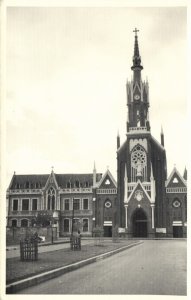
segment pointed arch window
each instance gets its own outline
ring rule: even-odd
[[[49,191],[48,189],[48,201],[47,205],[48,204],[47,206],[48,210],[55,210],[55,191],[53,187],[50,187]]]
[[[137,180],[137,176],[141,176],[143,181],[147,181],[147,155],[145,150],[141,145],[137,144],[133,149],[131,153],[131,181],[136,182]]]

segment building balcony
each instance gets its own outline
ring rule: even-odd
[[[93,215],[93,211],[91,210],[75,210],[74,213],[74,217],[81,216],[89,216]],[[61,216],[65,216],[72,217],[73,213],[73,211],[71,210],[63,210],[65,211],[61,211]]]
[[[14,194],[12,195],[19,194],[38,194],[42,192],[41,189],[13,189],[15,190],[10,190],[7,192],[11,195]]]
[[[142,133],[148,133],[147,127],[130,127],[129,130],[128,134],[136,134],[139,133],[137,134]]]
[[[147,192],[150,192],[151,190],[151,183],[146,182],[142,182],[142,184],[144,188]],[[137,182],[133,183],[128,183],[128,192],[132,192],[134,188],[137,184]]]
[[[30,211],[26,210],[28,211],[24,210],[26,211],[22,210],[24,211],[11,211],[9,214],[9,216],[22,216],[20,217],[25,216],[37,216],[38,212],[39,211]]]
[[[73,194],[84,193],[88,194],[86,193],[92,193],[92,187],[88,187],[90,188],[66,188],[62,189],[60,193],[69,194]]]

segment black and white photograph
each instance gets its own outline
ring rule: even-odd
[[[3,100],[1,104],[2,160],[3,180],[2,207],[3,229],[5,240],[3,265],[5,270],[2,297],[24,297],[32,295],[50,296],[76,296],[139,297],[169,296],[180,299],[188,298],[187,237],[187,172],[189,168],[188,149],[188,32],[187,1],[166,6],[163,1],[149,2],[134,4],[130,1],[111,1],[106,2],[94,1],[64,1],[14,2],[2,2],[3,30],[1,29],[3,39],[1,58],[3,74]]]

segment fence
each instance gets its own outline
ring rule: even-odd
[[[81,250],[81,237],[79,237],[71,236],[70,241],[71,250]]]
[[[38,242],[36,241],[26,240],[22,240],[24,241],[20,241],[20,260],[23,261],[33,261],[38,260]]]

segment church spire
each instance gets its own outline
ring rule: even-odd
[[[164,148],[164,138],[163,127],[161,125],[161,144]]]
[[[96,169],[95,162],[94,160],[94,164],[93,175],[93,187],[97,186],[96,185]]]
[[[137,32],[139,32],[139,29],[138,31],[136,27],[135,30],[132,32],[135,32],[135,36],[134,49],[133,62],[133,66],[130,68],[134,71],[139,70],[139,72],[144,68],[141,65],[141,57],[139,53],[139,49],[138,40]]]

